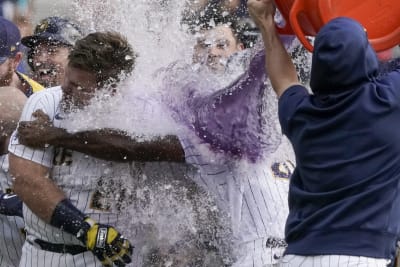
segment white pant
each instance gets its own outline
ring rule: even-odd
[[[387,267],[391,262],[390,260],[356,256],[338,255],[329,255],[311,256],[289,255],[285,255],[281,260],[279,267],[342,267]]]

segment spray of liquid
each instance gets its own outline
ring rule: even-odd
[[[188,128],[174,121],[170,111],[162,103],[166,96],[171,101],[180,101],[185,94],[180,90],[188,83],[196,83],[198,95],[208,94],[234,80],[243,69],[243,61],[232,65],[229,77],[215,75],[205,70],[198,70],[196,66],[191,65],[192,49],[195,41],[180,22],[185,1],[161,0],[106,0],[102,1],[86,0],[73,0],[75,19],[91,31],[115,30],[125,35],[138,55],[134,73],[119,86],[118,93],[114,96],[103,94],[97,96],[87,108],[72,115],[64,126],[71,132],[92,129],[107,128],[122,129],[137,140],[150,140],[155,137],[169,134],[184,135]],[[126,222],[131,232],[126,234],[134,241],[143,266],[229,266],[234,258],[230,253],[230,227],[224,219],[224,214],[219,212],[212,196],[197,186],[189,177],[198,175],[197,170],[189,168],[186,164],[179,165],[158,163],[134,163],[132,170],[132,183],[125,186],[133,193],[133,201],[126,205]],[[267,89],[264,107],[265,127],[273,128],[279,145],[281,136],[277,115],[277,100],[271,89]],[[263,162],[251,168],[266,168],[272,160],[284,158],[293,160],[289,146],[285,146],[282,152],[276,152],[267,163]],[[200,150],[215,163],[222,157],[204,145]],[[301,67],[308,66],[307,57],[299,57],[296,63]],[[246,162],[236,164],[244,172],[250,165]],[[171,86],[164,88],[166,79]],[[181,170],[181,175],[176,175],[176,169]],[[194,140],[198,145],[200,140]]]

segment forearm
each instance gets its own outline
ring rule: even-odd
[[[276,29],[275,23],[273,18],[274,17],[270,16],[265,19],[262,22],[259,26],[262,36],[264,42],[266,57],[266,68],[268,72],[271,82],[271,84],[278,97],[282,95],[284,91],[292,85],[299,83],[295,67],[290,57],[281,41]]]
[[[62,129],[49,143],[52,145],[59,146],[93,156],[102,159],[116,161],[176,161],[180,162],[184,161],[184,152],[177,137],[173,136],[158,137],[158,138],[146,141],[147,140],[140,141],[129,136],[125,132],[110,129],[106,129],[73,133],[69,133]]]
[[[10,153],[9,155],[10,167],[10,172],[13,176],[13,189],[23,202],[41,219],[48,223],[50,222],[55,208],[60,201],[66,198],[65,193],[48,178],[48,169],[42,166],[18,157]]]

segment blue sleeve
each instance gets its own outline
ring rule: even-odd
[[[291,119],[295,113],[299,105],[305,98],[309,97],[309,93],[305,87],[301,85],[295,85],[290,87],[283,93],[279,99],[278,107],[279,119],[282,129],[283,134],[290,137],[290,123]]]

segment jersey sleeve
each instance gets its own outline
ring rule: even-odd
[[[15,130],[11,137],[9,147],[9,152],[17,156],[34,162],[47,167],[51,167],[53,159],[53,147],[51,146],[41,149],[34,149],[21,144],[20,143],[18,137],[18,132],[19,131]],[[25,105],[21,116],[20,121],[32,121],[35,119],[32,115],[36,110],[41,110],[48,115],[51,120],[54,118],[56,110],[55,104],[56,102],[51,94],[42,94],[38,93],[31,96],[27,101]]]
[[[290,87],[283,93],[279,99],[278,108],[279,119],[281,126],[283,134],[289,137],[290,135],[290,122],[299,105],[305,98],[309,96],[309,94],[307,90],[304,86],[300,85],[295,85]]]

